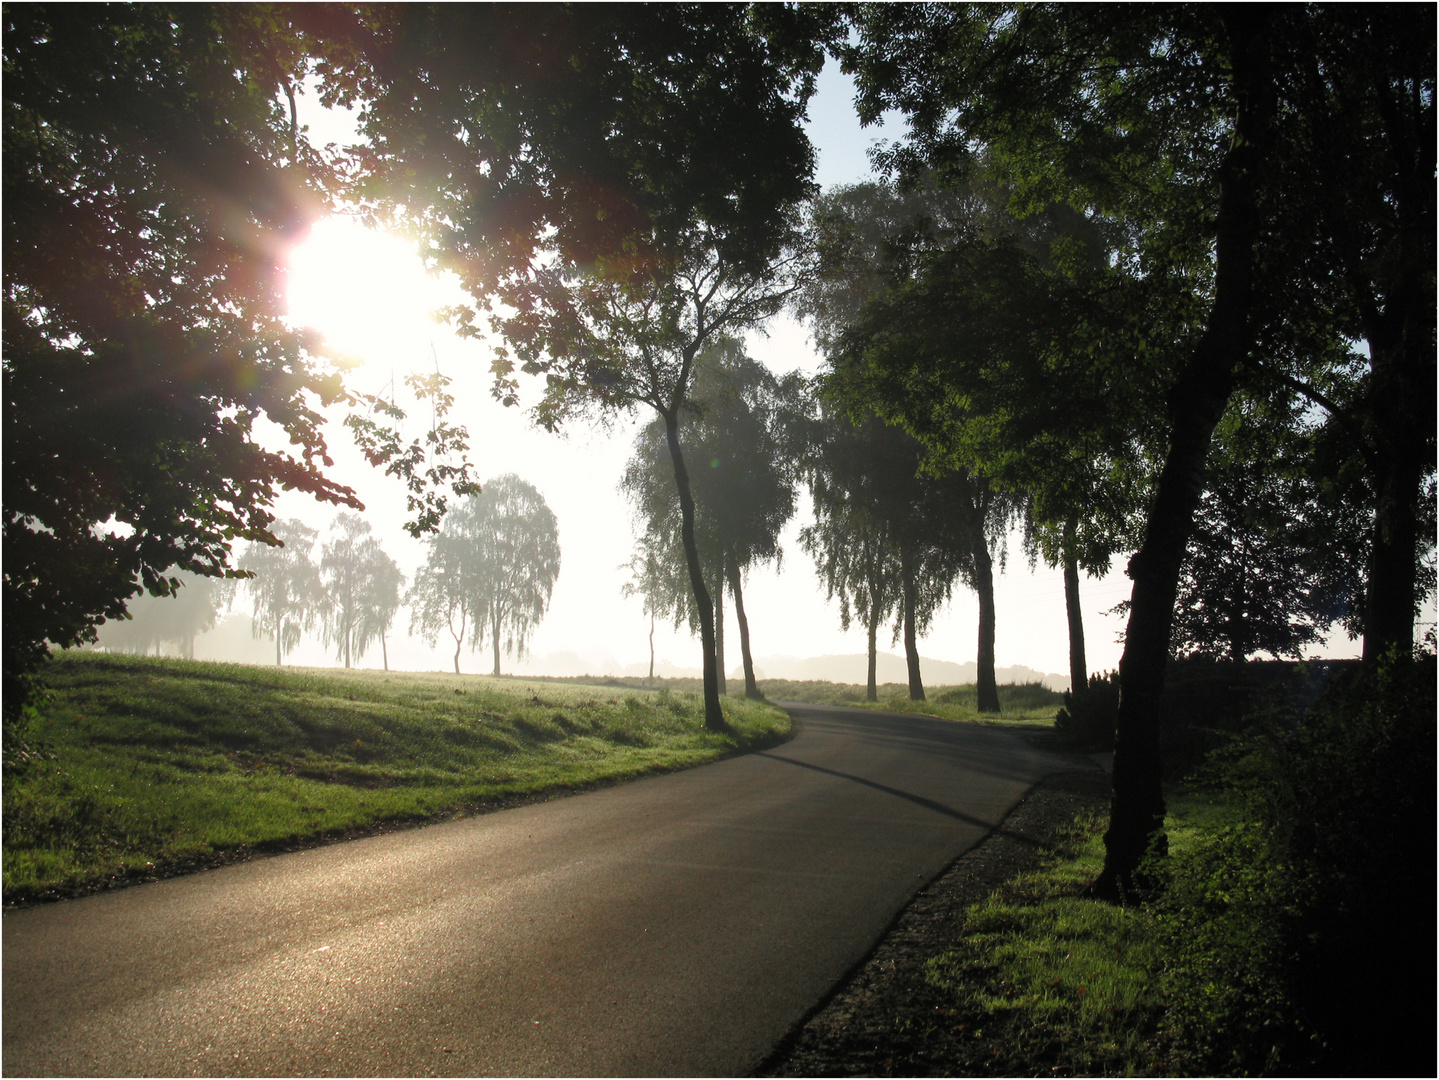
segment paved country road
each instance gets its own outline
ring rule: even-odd
[[[5,1075],[745,1075],[872,945],[915,891],[991,829],[1038,778],[1074,766],[1074,759],[1037,751],[1006,730],[859,710],[794,705],[798,737],[772,750],[566,799],[252,862],[110,893],[3,914],[3,1071]]]

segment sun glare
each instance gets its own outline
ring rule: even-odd
[[[315,224],[308,237],[291,252],[288,267],[287,304],[291,320],[319,331],[330,348],[354,360],[411,368],[428,366],[429,343],[447,332],[431,318],[431,312],[449,301],[442,283],[427,273],[411,242],[373,231],[350,218],[329,217]]]

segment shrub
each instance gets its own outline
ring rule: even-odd
[[[1103,675],[1091,675],[1086,689],[1078,693],[1067,691],[1063,694],[1063,705],[1056,716],[1054,727],[1060,743],[1067,748],[1087,752],[1107,752],[1113,750],[1117,720],[1119,696],[1118,672],[1111,672]]]

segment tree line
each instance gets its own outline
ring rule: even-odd
[[[253,635],[272,639],[276,666],[314,629],[347,669],[378,643],[384,670],[388,670],[388,636],[401,606],[411,608],[410,629],[433,647],[444,631],[454,641],[453,669],[459,674],[462,647],[491,647],[494,675],[501,674],[501,650],[523,660],[530,633],[544,617],[560,567],[557,521],[539,492],[517,476],[507,474],[484,483],[482,493],[458,502],[427,541],[427,556],[407,590],[405,576],[359,515],[341,512],[322,543],[318,531],[294,517],[276,522],[273,531],[279,545],[252,544],[237,560],[245,579],[220,579],[185,574],[170,597],[143,597],[131,604],[126,618],[106,624],[98,642],[107,648],[144,653],[167,642],[180,644],[192,658],[196,637],[214,627],[220,610],[235,604],[242,589],[250,605]]]
[[[717,602],[745,564],[774,556],[749,533],[700,514],[703,424],[706,373],[731,340],[789,306],[807,315],[829,363],[813,411],[833,470],[815,478],[816,522],[806,535],[848,617],[875,628],[894,617],[908,642],[959,578],[980,594],[979,654],[992,647],[994,611],[986,599],[1005,523],[1024,519],[1032,551],[1064,567],[1074,612],[1079,574],[1132,551],[1104,896],[1124,894],[1146,852],[1164,848],[1158,713],[1166,663],[1176,648],[1287,653],[1338,618],[1362,638],[1369,663],[1413,652],[1415,608],[1432,584],[1434,529],[1434,9],[1420,5],[851,5],[562,6],[114,5],[94,12],[32,3],[5,9],[5,664],[7,716],[49,648],[83,641],[139,591],[172,592],[171,568],[233,575],[232,540],[274,542],[271,495],[281,485],[355,507],[355,494],[330,481],[315,401],[349,400],[370,461],[407,479],[418,532],[437,527],[451,493],[471,493],[462,428],[443,423],[441,384],[431,438],[402,438],[394,403],[350,394],[279,319],[275,252],[325,206],[355,201],[375,220],[409,228],[434,264],[455,272],[474,301],[450,313],[462,332],[495,331],[495,394],[514,404],[523,383],[540,387],[540,424],[643,410],[652,419],[646,460],[629,485],[646,523],[636,580],[668,577],[648,606],[676,613],[676,578],[701,638],[706,724],[720,727]],[[884,182],[820,198],[802,118],[827,55],[856,77],[861,120],[898,110],[908,134],[876,156]],[[294,97],[357,109],[361,141],[350,149],[313,147],[295,121]],[[250,435],[260,415],[286,428],[292,454],[262,452]],[[890,438],[886,476],[849,468]],[[668,464],[672,506],[641,473]]]

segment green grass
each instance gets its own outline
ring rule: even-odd
[[[963,937],[956,946],[929,961],[925,978],[952,998],[954,1013],[966,1016],[971,1027],[1004,1044],[1020,1064],[1037,1068],[1048,1061],[1072,1075],[1184,1075],[1194,1056],[1164,1034],[1176,1014],[1190,1010],[1193,1003],[1175,1002],[1176,982],[1167,977],[1175,954],[1172,913],[1163,907],[1120,907],[1081,896],[1084,887],[1098,876],[1104,857],[1102,837],[1106,822],[1097,816],[1079,820],[1043,870],[1021,876],[966,913]],[[1234,809],[1196,795],[1171,795],[1168,830],[1173,862],[1182,864],[1235,821]]]
[[[43,719],[5,750],[3,882],[6,902],[89,887],[111,880],[171,872],[228,856],[491,806],[508,800],[696,765],[746,747],[771,744],[788,735],[790,719],[773,706],[728,697],[724,705],[730,732],[706,733],[696,694],[479,677],[260,667],[66,653],[47,666]]]
[[[995,723],[1038,729],[1049,729],[1063,701],[1062,695],[1037,683],[999,685],[1000,714],[980,713],[977,709],[977,692],[974,684],[926,688],[926,701],[910,701],[907,684],[890,683],[877,686],[878,702],[866,702],[866,687],[818,681],[762,680],[760,686],[768,699],[830,704],[919,714],[960,721]]]

